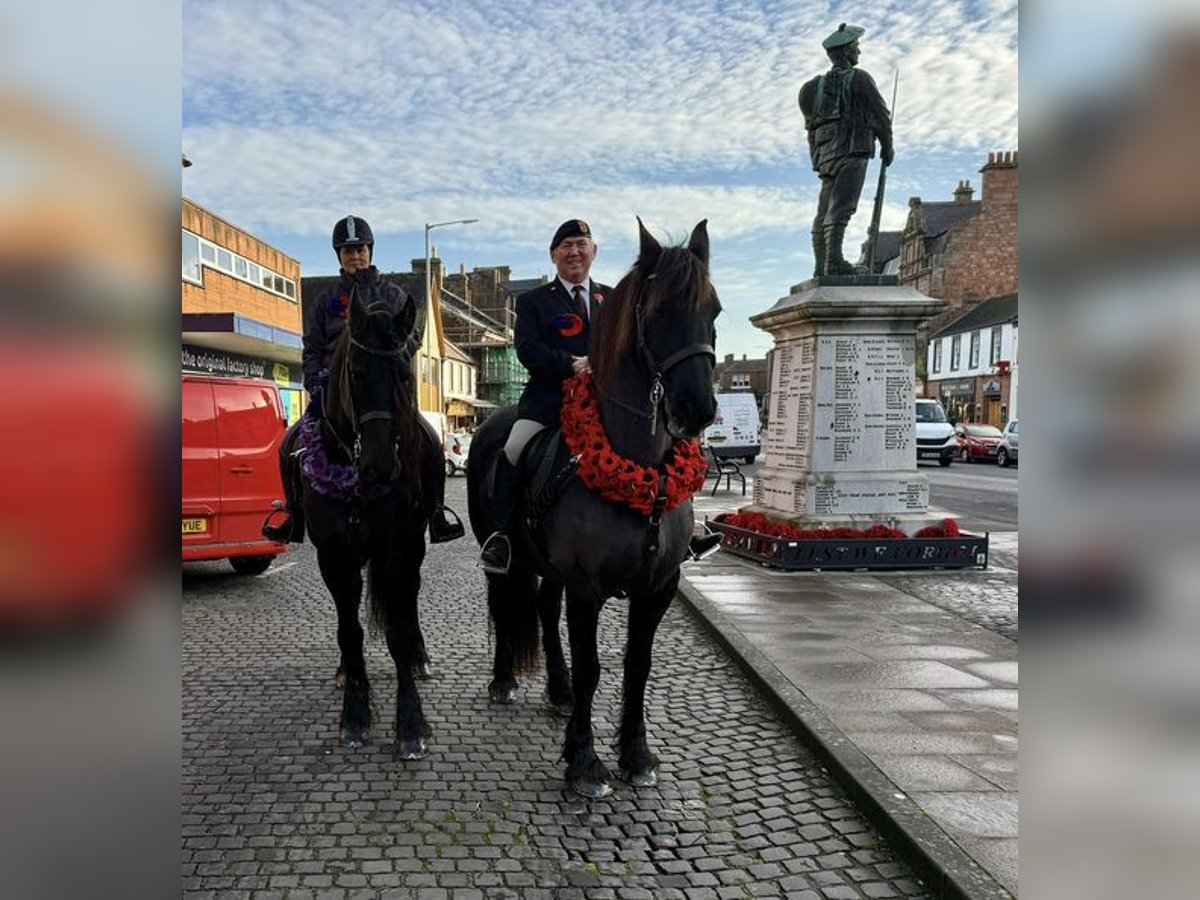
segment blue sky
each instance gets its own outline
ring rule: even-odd
[[[555,227],[567,217],[587,219],[600,247],[592,277],[614,284],[634,261],[638,214],[661,239],[683,240],[698,219],[709,219],[713,279],[726,310],[719,321],[718,353],[763,355],[771,339],[747,321],[811,274],[810,226],[819,185],[810,168],[796,96],[799,84],[828,67],[820,41],[843,20],[867,27],[860,62],[890,100],[893,72],[900,70],[895,162],[889,173],[883,228],[901,227],[910,195],[947,201],[960,178],[979,186],[978,171],[991,151],[1017,149],[1017,4],[1011,0],[824,4],[741,0],[578,0],[566,3],[448,0],[361,2],[349,5],[281,0],[183,0],[183,148],[195,165],[182,173],[184,194],[298,259],[305,275],[337,271],[328,238],[335,219],[351,212],[369,219],[376,234],[376,262],[383,270],[405,270],[424,253],[424,223],[476,217],[478,224],[437,229],[431,236],[447,268],[510,265],[515,279],[553,273],[546,249]],[[864,239],[877,172],[875,162],[847,238],[848,251]]]

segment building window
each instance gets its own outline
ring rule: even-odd
[[[216,265],[216,251],[215,246],[206,242],[201,242],[201,257],[204,262],[212,265]]]
[[[932,373],[940,373],[942,368],[943,345],[943,341],[939,339],[933,342],[933,354]]]
[[[217,254],[217,267],[229,273],[233,273],[233,257],[230,251],[218,247]]]
[[[950,371],[958,371],[961,363],[961,335],[956,335],[951,338],[950,365]]]
[[[730,380],[730,389],[737,390],[741,389],[746,390],[750,389],[750,378],[749,374],[733,374]]]
[[[1002,330],[1000,326],[994,326],[991,330],[991,339],[989,359],[989,364],[994,365],[1000,359]]]
[[[968,368],[973,370],[979,367],[980,352],[981,346],[981,331],[973,331],[970,336],[969,361]]]
[[[186,231],[182,231],[182,279],[202,286],[200,256],[200,243],[198,237]]]
[[[239,256],[234,258],[234,274],[240,278],[245,279],[248,277],[248,261]]]

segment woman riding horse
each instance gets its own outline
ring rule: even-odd
[[[592,799],[609,793],[609,771],[595,754],[591,710],[600,675],[596,635],[600,611],[607,598],[627,594],[629,602],[623,709],[618,739],[621,776],[634,787],[656,784],[658,761],[647,746],[644,710],[654,634],[676,591],[681,563],[687,558],[694,520],[689,496],[703,484],[703,464],[695,440],[716,415],[712,384],[716,317],[721,309],[708,273],[709,247],[705,221],[696,225],[686,246],[663,248],[639,223],[641,254],[596,316],[589,351],[593,376],[585,373],[569,381],[564,399],[564,437],[579,465],[579,477],[570,479],[556,501],[541,514],[537,535],[512,525],[514,552],[508,575],[488,573],[490,597],[506,596],[511,602],[488,604],[496,621],[497,656],[505,639],[517,661],[536,657],[536,602],[531,590],[510,591],[513,580],[531,586],[540,554],[566,589],[574,703],[563,742],[568,786]],[[507,412],[489,418],[476,435],[468,470],[472,525],[478,539],[491,533],[487,474],[506,439],[514,414]]]

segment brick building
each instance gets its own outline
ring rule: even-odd
[[[902,232],[881,232],[876,257],[884,272],[898,274],[900,283],[910,285],[925,295],[949,301],[945,312],[921,325],[917,335],[918,380],[925,381],[928,336],[942,329],[986,299],[1016,294],[1018,290],[1018,155],[1017,151],[991,153],[981,173],[981,197],[976,201],[970,181],[959,181],[950,201],[925,201],[918,197],[910,198],[908,219]]]
[[[298,261],[184,197],[182,203],[182,370],[264,378],[276,381],[288,419],[293,422],[302,412],[303,397],[301,372],[302,324],[299,285],[302,278]]]
[[[753,392],[760,406],[769,389],[768,368],[767,358],[755,359],[748,359],[744,353],[740,360],[736,360],[733,354],[726,354],[723,361],[714,367],[713,380],[717,393]]]

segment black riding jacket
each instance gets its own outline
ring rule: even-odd
[[[352,291],[357,290],[364,305],[386,304],[392,313],[405,312],[403,318],[405,338],[404,355],[410,361],[415,355],[424,337],[424,305],[417,302],[399,286],[380,275],[373,265],[352,275],[342,270],[339,282],[322,293],[311,309],[303,338],[302,362],[304,386],[311,396],[323,385],[337,340],[345,329]]]

